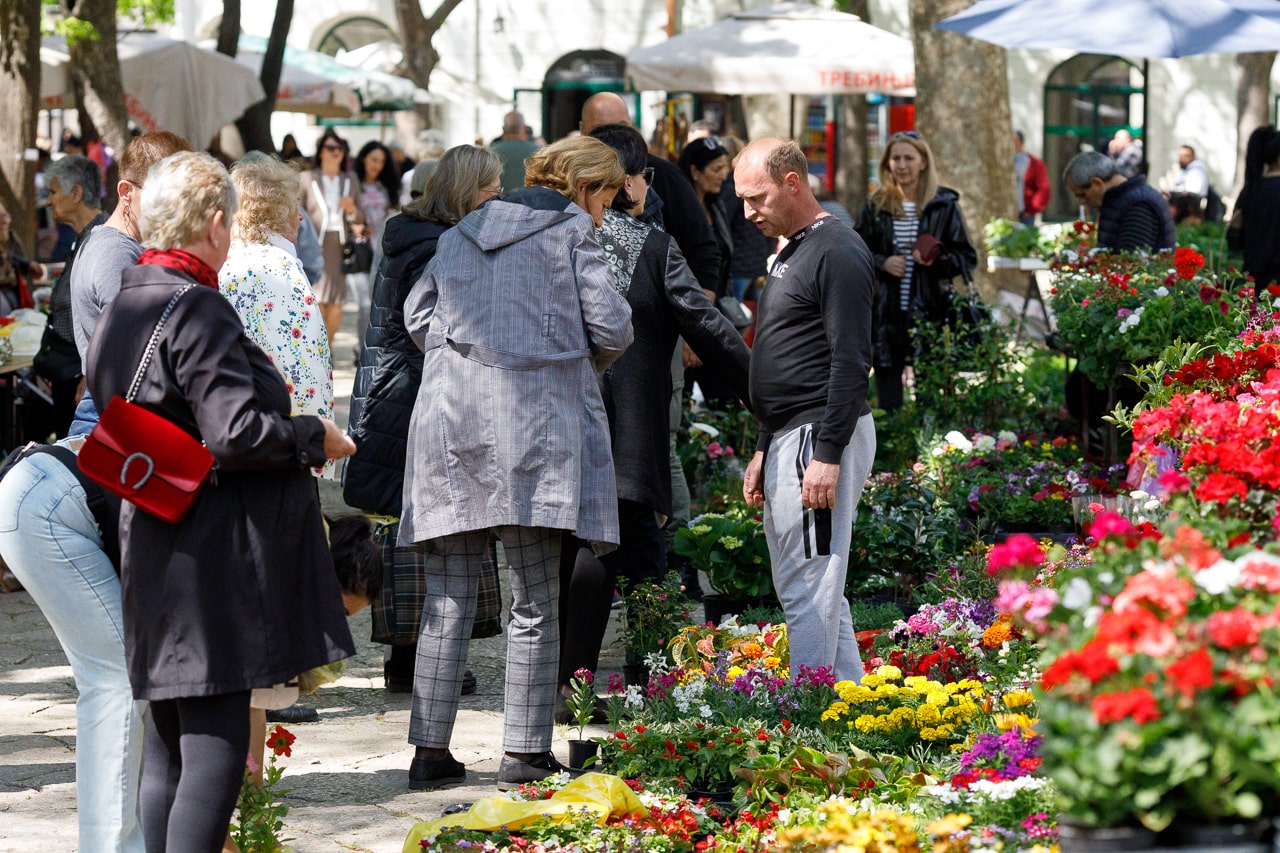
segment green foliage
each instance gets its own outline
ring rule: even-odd
[[[690,558],[695,568],[706,572],[711,586],[718,592],[732,598],[755,598],[773,594],[771,564],[763,526],[754,510],[740,503],[723,513],[708,513],[692,520],[688,526],[678,529],[675,534],[675,551]]]
[[[246,769],[238,804],[237,818],[230,825],[230,833],[241,853],[275,853],[286,839],[280,838],[289,806],[279,800],[289,791],[278,786],[284,771],[279,765],[276,756],[272,755],[263,769],[263,780],[260,785]]]
[[[1045,258],[1052,252],[1052,246],[1036,226],[1027,226],[1009,219],[997,218],[989,221],[983,228],[984,241],[987,254],[992,256],[1018,259],[1025,258]]]
[[[891,603],[874,603],[855,599],[850,602],[852,622],[856,631],[886,629],[891,627],[904,617],[903,610]]]
[[[1205,254],[1205,271],[1219,277],[1230,274],[1232,266],[1237,270],[1242,268],[1243,262],[1241,253],[1228,249],[1226,242],[1226,224],[1221,222],[1204,222],[1199,224],[1184,224],[1176,226],[1176,242],[1178,246],[1188,246]]]
[[[629,662],[641,662],[651,653],[665,653],[667,641],[687,623],[696,604],[683,593],[679,575],[670,571],[662,583],[641,582],[629,587],[623,579],[619,581],[625,600],[623,615],[623,638]]]
[[[677,439],[677,453],[689,487],[694,514],[721,511],[741,499],[743,470],[754,452],[758,427],[753,415],[743,407],[732,411],[723,411],[709,408],[687,409]]]
[[[914,588],[959,550],[961,538],[959,517],[951,507],[940,505],[933,487],[910,471],[899,474],[877,474],[869,480],[859,503],[853,529],[846,593],[851,601],[886,592],[891,593],[896,601],[910,601]]]
[[[117,0],[116,18],[124,25],[152,28],[161,23],[171,23],[175,16],[174,0]],[[85,41],[98,41],[101,35],[92,21],[74,16],[56,17],[50,14],[51,10],[61,11],[61,6],[54,6],[44,8],[43,29],[47,32],[52,31],[65,38],[69,47]],[[51,27],[49,21],[56,21]]]
[[[933,424],[942,429],[965,428],[993,430],[1022,427],[1029,415],[1037,409],[1037,400],[1022,383],[1022,358],[1028,347],[1017,343],[1007,325],[994,319],[982,322],[978,337],[955,333],[947,325],[918,323],[912,332],[915,349],[916,409],[924,415],[926,432]]]

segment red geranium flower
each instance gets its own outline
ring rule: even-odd
[[[277,756],[283,755],[287,757],[291,757],[291,747],[297,737],[290,732],[281,725],[277,725],[269,734],[267,740],[267,744]]]

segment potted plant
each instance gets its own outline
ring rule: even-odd
[[[576,769],[582,769],[595,762],[599,745],[597,741],[585,738],[585,729],[591,722],[597,706],[593,671],[580,667],[571,678],[569,686],[572,693],[567,699],[567,704],[577,728],[577,738],[569,739],[569,767]]]
[[[1015,612],[1028,630],[1038,633],[1046,648],[1039,709],[1045,773],[1058,785],[1067,838],[1092,836],[1095,829],[1195,832],[1199,828],[1251,824],[1274,815],[1280,796],[1280,704],[1273,678],[1280,642],[1275,615],[1280,607],[1280,557],[1242,542],[1229,557],[1212,544],[1217,536],[1185,523],[1172,523],[1165,535],[1148,524],[1137,527],[1114,513],[1100,513],[1089,532],[1096,542],[1089,562],[1059,567],[1051,580],[1026,578],[1042,561],[1035,543],[1023,537],[992,549],[991,566],[1002,578],[997,606]]]
[[[623,612],[623,637],[627,663],[623,670],[628,684],[647,684],[647,676],[644,672],[646,659],[652,654],[665,654],[667,642],[685,625],[689,623],[695,603],[683,593],[679,575],[670,571],[661,583],[645,581],[630,585],[620,582],[625,602]]]
[[[727,615],[740,613],[748,606],[776,601],[767,544],[762,523],[749,508],[740,505],[720,513],[707,513],[692,520],[687,526],[676,531],[675,546],[677,553],[688,556],[696,569],[705,572],[715,595],[704,596],[704,612],[708,620],[717,623]]]

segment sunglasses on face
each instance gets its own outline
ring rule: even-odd
[[[919,132],[912,130],[908,131],[903,131],[895,133],[890,137],[890,140],[900,139],[901,138],[906,138],[920,140],[921,136]]]
[[[341,152],[344,150],[342,146],[338,144],[332,143],[327,143],[322,146],[324,151],[335,152]]]
[[[655,168],[651,166],[645,168],[639,173],[647,185],[652,185],[655,173]]]

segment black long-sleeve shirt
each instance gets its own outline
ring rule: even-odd
[[[872,302],[875,278],[870,253],[859,235],[833,216],[826,216],[794,236],[771,268],[758,307],[758,323],[751,356],[750,387],[752,406],[762,426],[758,449],[765,449],[772,434],[806,423],[818,423],[814,460],[837,464],[861,416],[871,412],[867,402],[868,376],[872,361]]]

